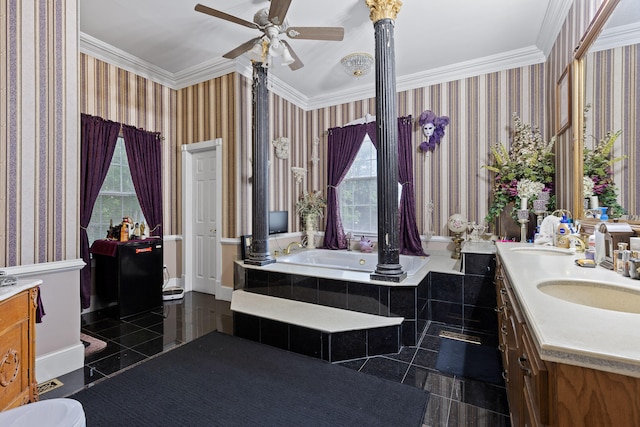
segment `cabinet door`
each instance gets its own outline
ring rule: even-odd
[[[29,293],[25,291],[0,303],[0,410],[12,408],[26,403],[31,400],[29,372],[30,360],[29,341]]]
[[[524,379],[524,388],[525,404],[531,409],[531,418],[536,420],[537,425],[546,425],[550,423],[549,385],[548,372],[545,363],[540,359],[537,351],[531,339],[527,325],[523,325],[521,337],[522,344],[521,355],[517,360],[522,370],[522,374]]]

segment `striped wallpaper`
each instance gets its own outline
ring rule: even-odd
[[[399,116],[412,115],[416,121],[422,111],[430,109],[439,115],[447,115],[452,120],[440,145],[433,153],[424,153],[418,150],[422,135],[417,121],[414,130],[414,175],[416,194],[418,229],[420,233],[433,232],[437,235],[447,235],[446,220],[452,213],[462,213],[470,220],[482,222],[488,210],[488,196],[491,187],[490,174],[482,166],[489,162],[490,144],[497,142],[508,144],[513,111],[517,113],[526,121],[542,127],[545,122],[544,65],[540,64],[398,93],[398,112]],[[327,128],[344,125],[368,114],[375,115],[375,98],[305,112],[279,97],[270,94],[270,140],[283,136],[291,138],[291,150],[289,160],[276,159],[271,148],[269,200],[271,210],[290,210],[290,231],[301,231],[300,219],[295,214],[295,202],[303,191],[321,190],[326,193]],[[306,178],[300,185],[295,182],[291,169],[294,165],[308,169]],[[428,219],[426,206],[432,200],[435,206],[433,221]],[[251,193],[249,187],[242,194],[242,205],[250,204]],[[316,166],[311,160],[315,141],[319,158]],[[250,215],[246,214],[242,221],[244,231],[249,229]],[[250,86],[247,82],[243,87],[247,97],[251,97]],[[241,114],[242,119],[249,120],[250,115]],[[246,123],[240,127],[250,129],[250,124]]]
[[[223,237],[233,237],[250,232],[251,80],[234,73],[176,91],[78,52],[77,2],[69,0],[38,0],[31,2],[8,0],[0,2],[0,125],[0,267],[78,258],[78,125],[80,112],[94,115],[161,133],[165,139],[163,183],[166,229],[171,234],[181,234],[181,145],[221,137],[223,141],[223,203]],[[482,221],[487,211],[491,177],[482,167],[489,159],[489,145],[494,142],[508,143],[512,112],[517,112],[524,121],[540,127],[544,135],[553,135],[555,83],[571,57],[572,51],[602,0],[576,1],[546,63],[404,91],[398,94],[398,114],[416,117],[426,108],[451,118],[445,137],[434,153],[414,152],[418,228],[421,233],[447,234],[444,223],[450,214],[458,212],[475,221]],[[375,113],[374,98],[307,111],[276,95],[269,94],[270,140],[283,136],[291,138],[290,159],[278,159],[271,153],[269,199],[271,209],[295,210],[295,201],[303,190],[326,189],[326,129]],[[571,134],[565,131],[557,145],[561,189],[569,199],[571,191],[564,176],[571,150],[571,142],[562,140]],[[637,205],[636,177],[630,176],[619,183],[627,194],[624,203]],[[630,155],[629,170],[634,172],[637,153],[631,150],[635,141],[629,138],[623,147]],[[290,167],[306,167],[309,173],[301,184],[295,182]],[[434,220],[428,221],[426,206],[431,199],[435,205]],[[292,232],[302,229],[294,214],[289,218]],[[422,141],[417,125],[414,134],[414,147]],[[638,135],[626,122],[623,131],[627,135]],[[625,61],[637,60],[637,53],[624,53]],[[618,95],[613,90],[609,99],[615,103]]]
[[[163,138],[163,179],[163,201],[171,201],[177,199],[180,186],[173,176],[179,176],[180,164],[179,150],[180,144],[177,138],[177,127],[175,117],[177,95],[175,91],[159,84],[84,54],[81,54],[79,63],[80,75],[80,112],[109,120],[141,128],[151,132],[159,132]],[[179,208],[175,203],[164,203],[164,223],[165,234],[173,234],[178,226]]]
[[[236,237],[236,212],[245,208],[236,204],[238,181],[236,177],[239,160],[237,150],[238,139],[237,112],[237,89],[239,76],[228,74],[178,91],[175,112],[175,121],[177,129],[176,138],[176,151],[172,150],[177,168],[169,177],[178,193],[172,197],[172,209],[176,211],[172,223],[172,233],[180,234],[182,227],[181,206],[182,200],[179,193],[182,185],[181,173],[180,150],[181,145],[222,138],[223,142],[222,150],[223,178],[221,199],[224,204],[222,211],[222,237]]]
[[[12,266],[77,258],[78,155],[77,66],[77,36],[76,25],[77,5],[75,1],[56,0],[27,2],[16,0],[7,0],[0,3],[0,114],[2,118],[0,128],[0,265]]]
[[[638,184],[640,180],[640,169],[637,165],[640,158],[640,127],[635,114],[640,110],[640,76],[638,71],[640,64],[640,44],[588,54],[586,61],[587,66],[586,83],[586,102],[592,105],[587,115],[586,147],[592,148],[595,141],[601,140],[608,131],[622,130],[622,134],[615,143],[613,157],[627,156],[626,160],[614,164],[614,178],[619,191],[620,204],[629,211],[636,214],[640,214],[640,200]]]

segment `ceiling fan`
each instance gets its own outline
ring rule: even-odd
[[[233,59],[246,52],[251,51],[260,56],[262,62],[266,62],[267,56],[282,58],[282,64],[289,66],[291,70],[296,70],[304,66],[287,41],[281,39],[281,35],[285,34],[292,39],[341,41],[344,36],[344,27],[289,27],[286,19],[286,15],[292,0],[271,0],[270,8],[263,8],[254,14],[253,23],[201,4],[195,6],[196,11],[203,13],[253,29],[260,29],[264,34],[254,38],[244,43],[223,55],[224,58]]]

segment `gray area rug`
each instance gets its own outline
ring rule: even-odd
[[[239,338],[214,332],[131,368],[113,377],[102,380],[93,386],[69,397],[82,402],[85,412],[88,426],[345,426],[420,426],[429,396],[428,392],[365,374],[340,366]]]

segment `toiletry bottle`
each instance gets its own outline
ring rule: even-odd
[[[562,237],[566,237],[570,235],[571,232],[566,215],[563,215],[561,220],[557,228],[556,235],[557,233],[557,247],[564,247],[569,248],[569,239],[562,239]]]
[[[591,259],[595,261],[596,257],[596,241],[595,234],[593,234],[588,237],[588,244],[585,256],[587,259]]]

